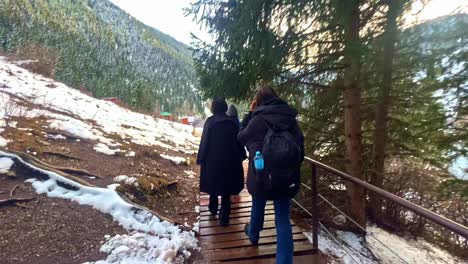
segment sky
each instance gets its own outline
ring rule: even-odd
[[[208,33],[200,28],[192,19],[192,17],[185,17],[183,8],[189,7],[194,0],[109,0],[140,21],[165,33],[186,44],[191,44],[190,32],[205,40],[210,39]],[[465,0],[431,0],[427,6],[418,14],[418,20],[423,21],[452,13],[454,10],[463,8],[464,12],[468,14],[468,2]],[[420,10],[422,5],[414,3],[413,8],[416,12]],[[415,22],[413,17],[409,22]]]
[[[185,17],[183,9],[190,6],[191,0],[109,0],[134,17],[147,25],[155,28],[186,44],[190,44],[191,40],[190,33],[193,33],[199,37],[206,40],[209,35],[196,24],[192,19],[192,17]]]

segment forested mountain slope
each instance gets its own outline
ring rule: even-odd
[[[157,110],[191,112],[200,110],[201,104],[195,90],[197,83],[196,75],[192,65],[191,54],[187,46],[153,28],[144,25],[107,0],[79,0],[73,1],[55,0],[51,1],[41,0],[1,0],[0,5],[0,50],[13,54],[19,59],[35,59],[50,67],[51,77],[77,88],[84,88],[91,91],[96,97],[119,97],[131,106],[144,110]]]

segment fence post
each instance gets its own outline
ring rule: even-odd
[[[311,164],[312,172],[312,213],[313,227],[312,225],[313,246],[315,250],[318,250],[318,228],[319,224],[318,205],[318,201],[317,179],[318,175],[317,174],[317,168],[315,164]]]

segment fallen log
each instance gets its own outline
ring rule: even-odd
[[[42,151],[43,155],[44,154],[52,155],[64,158],[77,160],[81,160],[83,159],[67,154],[62,152],[50,151]]]
[[[24,202],[34,200],[34,198],[10,198],[6,199],[0,200],[0,206],[11,204],[14,204],[18,202]]]
[[[44,129],[44,132],[48,134],[56,135],[60,135],[70,139],[74,140],[87,141],[84,138],[78,137],[72,134],[65,131],[58,132],[53,130],[48,129]]]
[[[54,166],[42,161],[35,157],[27,153],[10,150],[7,151],[3,150],[4,152],[19,156],[26,163],[45,170],[53,172],[65,178],[69,179],[85,186],[91,187],[95,187],[95,186],[75,176],[66,173],[61,171],[54,168]]]
[[[83,169],[79,169],[70,167],[61,167],[52,165],[52,167],[60,171],[62,171],[66,173],[82,176],[86,176],[95,177],[101,179],[103,179],[103,177],[99,175],[95,174]]]

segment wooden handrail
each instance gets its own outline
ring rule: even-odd
[[[442,216],[429,210],[391,193],[368,183],[359,179],[355,178],[348,174],[313,159],[306,157],[305,161],[312,165],[313,177],[318,176],[314,168],[314,167],[322,169],[331,173],[345,180],[353,183],[359,186],[399,205],[413,212],[418,215],[423,217],[451,231],[468,239],[468,227],[467,227],[449,219]]]

